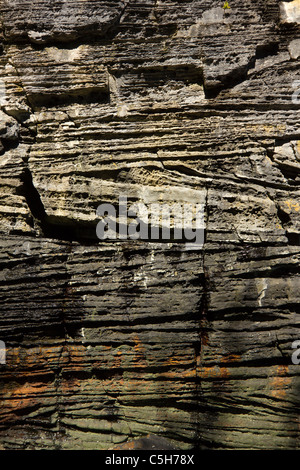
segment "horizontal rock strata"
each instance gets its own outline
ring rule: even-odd
[[[300,340],[299,311],[300,202],[299,197],[300,145],[299,116],[300,91],[299,2],[231,0],[227,9],[223,2],[146,0],[100,1],[0,0],[1,23],[0,40],[0,264],[0,339],[6,343],[6,364],[0,364],[0,446],[5,449],[113,449],[151,434],[179,449],[293,449],[299,446],[299,408],[300,366],[292,360],[294,342]],[[116,204],[123,193],[130,203],[181,199],[202,204],[206,239],[202,249],[186,249],[186,240],[99,240],[96,235],[97,207],[102,203]]]

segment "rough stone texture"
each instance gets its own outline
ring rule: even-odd
[[[217,1],[101,0],[1,0],[0,122],[0,295],[1,301],[0,338],[7,344],[7,364],[0,366],[0,443],[3,449],[112,449],[150,434],[166,439],[176,448],[291,449],[299,447],[299,412],[300,366],[292,363],[292,342],[300,339],[299,314],[300,169],[299,90],[300,1],[286,2],[259,0],[229,1],[230,10]],[[146,190],[170,194],[198,195],[205,204],[206,239],[202,250],[185,250],[184,244],[128,240],[99,242],[95,235],[96,209],[101,202],[116,202],[122,192],[133,201],[142,200]]]

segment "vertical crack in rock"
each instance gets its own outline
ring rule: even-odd
[[[200,298],[197,315],[198,317],[198,341],[195,345],[195,373],[196,395],[197,402],[196,409],[196,426],[194,444],[195,449],[201,448],[203,436],[200,415],[203,411],[203,407],[206,401],[204,392],[201,385],[201,374],[199,374],[203,365],[201,358],[203,351],[208,340],[209,328],[209,273],[206,265],[205,252],[205,246],[206,240],[205,238],[202,249],[201,264],[200,268],[203,272],[199,278],[199,286],[201,287]],[[208,196],[209,190],[206,188],[205,202],[204,207],[205,235],[206,238],[208,229],[209,219]]]
[[[25,167],[23,174],[23,192],[27,203],[32,215],[34,222],[38,225],[37,229],[40,230],[42,235],[46,236],[45,231],[45,222],[46,214],[45,209],[42,202],[39,194],[33,183],[32,175],[28,167],[28,161]]]

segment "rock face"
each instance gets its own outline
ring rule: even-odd
[[[0,442],[2,449],[97,449],[126,448],[128,442],[154,434],[179,449],[291,449],[299,447],[299,412],[300,364],[295,342],[299,340],[300,150],[299,1],[231,0],[227,9],[222,1],[108,0],[0,0],[1,19],[0,94],[0,263],[0,340],[6,344],[6,362],[0,365]],[[183,240],[100,239],[96,238],[97,208],[101,203],[117,204],[120,194],[126,195],[129,203],[170,199],[202,203],[206,237],[203,247],[187,250]]]

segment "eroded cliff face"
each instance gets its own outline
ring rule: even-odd
[[[0,442],[3,449],[110,449],[150,433],[166,438],[178,448],[289,449],[299,446],[299,407],[300,365],[292,361],[293,342],[300,339],[299,316],[299,270],[300,212],[299,187],[300,153],[299,107],[300,1],[231,0],[227,9],[222,1],[108,0],[1,0],[0,113],[0,238],[0,292],[1,302],[0,339],[6,343],[6,364],[0,365]],[[149,190],[165,194],[201,194],[206,228],[204,248],[185,250],[185,243],[132,240],[100,240],[96,238],[97,208],[101,202],[117,203],[120,194],[126,194],[131,201],[141,201]]]

